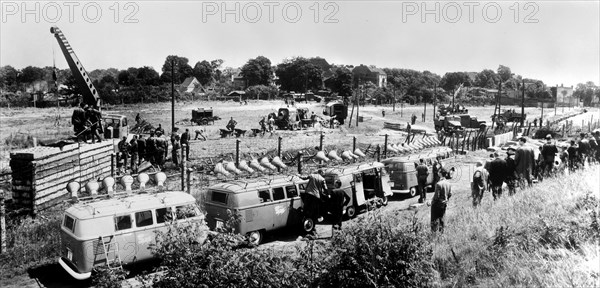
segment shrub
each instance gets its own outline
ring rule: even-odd
[[[124,270],[120,269],[110,269],[105,266],[98,266],[93,269],[92,274],[92,285],[99,288],[118,288],[122,287],[122,283],[125,279],[126,274]]]

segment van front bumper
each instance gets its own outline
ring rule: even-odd
[[[410,190],[408,189],[404,190],[400,190],[392,189],[392,192],[396,194],[396,193],[399,194],[405,194],[410,192]]]
[[[81,273],[75,271],[74,269],[76,269],[72,263],[72,262],[67,259],[63,257],[58,257],[58,262],[63,269],[72,277],[77,280],[85,280],[90,278],[91,276],[91,272]]]

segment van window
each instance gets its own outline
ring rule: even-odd
[[[75,224],[75,220],[71,217],[67,215],[65,215],[63,223],[63,226],[72,232],[74,231]]]
[[[220,203],[225,204],[227,204],[227,193],[212,191],[211,201]]]
[[[148,211],[144,211],[138,212],[135,213],[136,225],[136,227],[143,227],[148,226],[153,224],[152,213],[149,209]]]
[[[271,201],[271,197],[270,194],[268,190],[264,190],[262,191],[258,191],[258,195],[262,204],[264,202],[269,202]]]
[[[184,219],[194,217],[196,217],[198,213],[197,214],[196,207],[193,205],[186,205],[184,206],[177,206],[176,209],[176,219]]]
[[[286,186],[287,197],[290,198],[296,197],[298,196],[298,192],[295,185],[290,185],[292,186]]]
[[[285,198],[284,189],[283,187],[275,187],[277,188],[273,188],[273,199],[274,201],[281,200]]]
[[[172,219],[172,215],[171,208],[158,208],[160,209],[156,209],[156,215],[157,223],[163,223]]]
[[[304,184],[300,184],[298,185],[299,189],[299,192],[300,194],[305,193],[306,187],[306,185]]]
[[[114,217],[115,225],[115,230],[118,231],[128,229],[130,229],[132,224],[131,223],[131,215],[123,215],[121,216],[116,216]]]

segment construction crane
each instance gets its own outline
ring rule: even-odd
[[[93,84],[87,72],[63,33],[58,27],[54,26],[50,28],[50,32],[55,36],[69,66],[73,76],[76,80],[76,84],[80,89],[83,99],[83,103],[96,108],[100,109],[101,98],[97,90]],[[103,115],[104,138],[109,139],[120,139],[121,137],[128,136],[128,131],[127,118],[122,115],[111,115]]]

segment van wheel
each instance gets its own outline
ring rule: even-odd
[[[262,231],[252,231],[247,234],[247,237],[250,244],[257,245],[261,244],[263,240],[263,236],[264,236]]]
[[[417,194],[417,188],[415,187],[411,187],[409,191],[409,194],[411,198],[416,196]]]
[[[349,219],[351,219],[355,217],[356,217],[356,208],[354,206],[350,206],[346,208],[346,214]]]
[[[302,222],[302,226],[303,232],[307,233],[311,233],[315,228],[314,220],[311,218],[309,217],[305,217]]]

